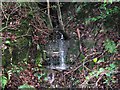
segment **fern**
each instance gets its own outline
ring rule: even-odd
[[[0,76],[0,85],[1,83],[0,88],[1,86],[4,90],[6,83],[7,85],[7,81],[8,81],[6,77],[4,76]]]

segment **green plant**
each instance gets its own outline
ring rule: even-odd
[[[100,58],[97,62],[98,64],[102,62],[105,62],[105,59],[104,58]]]
[[[0,83],[3,89],[4,89],[6,84],[7,84],[7,80],[8,81],[6,77],[2,75],[1,77],[0,75]]]
[[[115,72],[117,67],[114,62],[113,64],[112,62],[112,65],[111,63],[108,67],[104,68],[110,72],[106,72],[106,74],[105,74],[107,78],[103,83],[108,84],[106,85],[110,85],[110,83],[115,83],[116,82],[114,78],[113,79],[114,74],[114,70]]]
[[[104,43],[105,48],[108,52],[113,53],[117,52],[116,45],[114,41],[109,39],[106,39],[106,41]]]
[[[108,67],[104,68],[109,71],[108,73],[107,71],[106,76],[110,77],[113,72],[114,72],[117,67],[113,62],[112,65],[111,63]]]
[[[87,79],[89,82],[90,79],[95,77],[96,78],[99,80],[100,76],[106,75],[105,76],[107,77],[105,78],[103,83],[109,85],[111,84],[109,83],[115,83],[115,81],[113,77],[114,75],[114,70],[115,72],[117,67],[115,63],[113,63],[108,66],[104,68],[100,68],[97,70],[95,70],[89,73],[90,74],[86,77],[86,81]]]
[[[104,68],[100,68],[97,70],[95,70],[89,73],[89,76],[86,77],[87,80],[89,80],[91,76],[98,78],[101,73],[105,71],[105,69]]]
[[[27,84],[24,84],[20,86],[19,85],[18,89],[23,90],[29,89],[30,90],[37,90],[34,88],[35,87]]]

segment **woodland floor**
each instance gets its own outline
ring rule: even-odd
[[[71,65],[69,69],[64,71],[51,70],[49,71],[47,69],[42,67],[43,68],[33,65],[35,64],[28,64],[20,63],[16,66],[24,67],[24,69],[18,74],[15,73],[11,75],[10,79],[7,84],[5,88],[7,90],[11,88],[16,88],[17,90],[18,86],[19,86],[25,83],[29,83],[28,84],[33,86],[38,89],[47,88],[56,88],[54,87],[61,88],[74,88],[72,87],[79,88],[84,88],[88,87],[92,88],[108,88],[112,90],[112,89],[117,88],[117,89],[120,88],[120,73],[115,74],[113,77],[114,78],[116,82],[115,83],[111,85],[106,87],[106,86],[103,82],[106,77],[104,75],[99,81],[97,87],[95,85],[97,79],[93,77],[93,78],[90,79],[87,84],[84,82],[87,82],[85,78],[88,74],[89,71],[85,70],[83,70],[79,71],[78,68],[82,67],[82,63],[79,62],[79,59],[77,62],[77,59],[75,64]],[[101,33],[98,35],[96,35],[100,38],[99,36],[104,39],[104,35],[105,36],[111,37],[114,40],[119,41],[119,38],[117,32],[113,33],[114,32],[109,32],[105,34]],[[34,75],[41,75],[47,72],[48,71],[47,73],[54,72],[55,76],[56,77],[52,80],[54,81],[49,80],[45,80],[45,75],[41,76],[40,78]],[[107,66],[111,63],[109,62],[103,62],[98,65],[99,64],[94,64],[94,69],[98,67],[98,66],[103,67]],[[98,41],[101,42],[98,44],[102,46],[96,47],[96,51],[100,51],[104,50],[101,48],[103,47],[101,43],[102,43],[102,41]],[[119,54],[116,54],[114,58],[119,58]],[[87,58],[90,58],[96,56],[96,54],[94,56],[94,54],[91,56]],[[98,56],[102,57],[100,53],[100,56],[98,53],[97,57]],[[90,68],[91,68],[89,64],[86,65]],[[86,54],[90,52],[89,51],[87,52],[84,51]],[[116,70],[120,71],[120,67]],[[82,50],[86,50],[85,46],[84,49]],[[17,67],[13,67],[14,69]],[[10,66],[9,68],[11,68]]]
[[[37,89],[42,90],[45,88],[102,88],[106,90],[113,90],[120,89],[120,66],[114,67],[116,71],[114,75],[110,75],[109,79],[105,74],[109,71],[106,70],[99,74],[97,78],[94,76],[90,75],[90,73],[100,69],[101,68],[110,67],[108,66],[114,62],[118,63],[119,66],[120,62],[120,45],[116,45],[117,51],[118,52],[112,53],[107,52],[104,45],[103,45],[105,40],[108,39],[112,40],[116,44],[120,43],[120,38],[119,34],[120,34],[119,24],[112,22],[112,24],[117,26],[118,25],[118,28],[115,27],[110,29],[103,26],[102,26],[105,18],[103,16],[101,21],[91,22],[86,25],[85,26],[82,20],[83,18],[89,19],[83,16],[88,15],[94,15],[90,17],[95,17],[101,13],[102,12],[97,12],[99,9],[99,5],[103,5],[98,3],[94,3],[90,4],[91,8],[94,4],[94,8],[89,10],[89,4],[86,4],[82,3],[82,4],[78,3],[78,6],[83,5],[83,7],[80,11],[78,7],[78,10],[81,12],[77,13],[76,12],[75,3],[70,7],[66,7],[70,5],[68,4],[70,3],[65,4],[65,6],[63,2],[63,6],[61,10],[63,14],[63,21],[65,25],[65,29],[68,34],[69,35],[71,40],[69,49],[71,50],[68,57],[70,62],[69,64],[70,66],[67,70],[61,71],[55,70],[51,70],[47,69],[44,65],[40,66],[26,62],[23,60],[16,62],[21,59],[20,57],[14,60],[17,64],[6,66],[8,64],[7,61],[11,61],[6,58],[8,57],[11,52],[8,51],[6,55],[3,59],[6,63],[3,68],[3,75],[5,75],[9,79],[6,85],[5,86],[5,90],[13,90],[11,89],[17,90],[19,86],[27,83],[28,84],[35,87]],[[6,37],[8,38],[7,31],[8,33],[10,29],[14,36],[10,35],[14,42],[15,38],[14,34],[18,35],[18,41],[22,48],[22,44],[26,44],[27,47],[26,41],[27,43],[28,41],[28,45],[31,40],[29,37],[24,41],[25,38],[23,38],[26,31],[30,27],[32,34],[30,32],[30,35],[34,34],[32,37],[33,41],[39,42],[40,40],[40,45],[45,43],[41,43],[42,40],[44,40],[42,36],[44,36],[45,37],[42,32],[37,33],[37,31],[41,30],[46,30],[46,28],[45,24],[43,25],[42,19],[46,19],[45,18],[41,18],[42,14],[46,13],[42,7],[43,11],[42,13],[38,11],[41,15],[31,12],[31,11],[33,7],[31,6],[28,7],[26,3],[25,8],[20,7],[20,5],[17,9],[14,3],[9,6],[9,5],[5,7],[5,11],[7,15],[3,16],[3,24],[5,24],[4,22],[7,22],[5,17],[4,16],[9,16],[9,11],[13,19],[15,18],[14,22],[10,21],[9,22],[11,27],[5,30],[4,41],[6,41]],[[31,47],[23,48],[22,53],[18,50],[17,56],[19,52],[22,55],[26,53],[24,49],[29,50],[29,52],[32,52],[31,56],[35,54],[37,50],[31,50],[35,47],[31,45]],[[98,63],[97,62],[92,60],[96,58],[98,59],[105,58],[106,58],[106,61],[105,61]],[[113,15],[112,18],[113,22],[115,17],[116,22],[119,18]],[[51,79],[52,75],[51,73],[54,73],[55,77]],[[19,25],[21,22],[23,25],[22,29]],[[22,36],[23,36],[20,42],[19,40],[22,34]],[[108,79],[109,80],[107,83],[103,83]],[[14,24],[15,23],[20,27],[15,26]],[[15,29],[13,27],[18,28],[18,31]],[[48,72],[49,74],[49,79],[47,76]],[[85,10],[84,6],[88,7]],[[54,12],[52,17],[55,17]],[[18,33],[12,32],[12,30],[17,32]],[[113,84],[113,80],[114,78],[115,82]],[[34,11],[37,11],[36,7]],[[20,19],[16,19],[18,16]],[[55,21],[55,18],[53,18],[53,21]],[[111,26],[110,22],[109,24],[108,22],[109,26]],[[39,43],[37,45],[33,43],[36,47]],[[89,76],[88,80],[86,77]],[[20,33],[19,30],[20,30],[22,31]],[[15,42],[16,46],[18,45]],[[15,11],[11,11],[14,10],[15,7]],[[120,6],[119,3],[118,6]],[[30,7],[29,11],[28,9]],[[116,28],[116,30],[113,29]]]

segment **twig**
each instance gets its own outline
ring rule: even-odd
[[[22,35],[15,38],[17,39],[25,37],[33,37],[30,35]]]
[[[47,0],[47,5],[48,17],[50,25],[50,28],[53,29],[52,20],[51,22],[50,13],[50,5],[49,0]]]
[[[82,64],[83,63],[78,64],[78,66],[77,67],[67,72],[65,72],[65,76],[66,75],[75,71],[81,67],[82,65],[83,67],[83,64],[84,64],[88,62],[93,61],[91,60],[86,61],[88,58],[88,57],[98,54],[102,53],[100,52],[95,52],[97,53],[93,53],[91,54],[86,56],[82,61],[85,61],[87,62],[82,62],[84,63]]]
[[[21,6],[21,4],[17,7],[12,10],[10,14],[7,15],[9,16],[6,15],[2,7],[3,7],[2,2],[1,5],[1,10],[4,16],[7,20],[6,22],[6,26],[1,30],[0,31],[1,31],[7,28],[8,27],[8,23],[10,16],[15,10]]]
[[[88,83],[91,79],[95,77],[94,75],[92,76],[90,76],[89,79],[85,80],[80,86],[81,88],[85,88],[88,84]]]
[[[98,82],[101,80],[104,75],[103,73],[98,79],[95,84],[97,88],[98,85]]]
[[[79,86],[82,87],[86,87],[87,86],[89,81],[95,77],[96,77],[96,75],[92,75],[91,77],[89,74],[88,78],[89,76],[89,79],[87,79]],[[95,84],[97,88],[98,85],[98,82],[101,80],[104,75],[107,75],[105,74],[110,72],[109,70],[103,70],[105,71],[101,72],[100,76],[96,82]],[[112,72],[111,73],[117,74],[115,73],[120,73],[119,71],[114,71]]]
[[[116,46],[117,49],[120,45],[120,41]]]
[[[78,58],[80,55],[81,52],[84,56],[83,49],[83,48],[81,44],[82,40],[81,41],[81,36],[79,28],[77,28],[76,31],[78,36],[79,44],[79,52],[80,50]]]
[[[4,12],[2,2],[1,3],[1,10],[5,18],[7,19],[7,17]]]
[[[2,28],[1,27],[0,31],[2,31],[7,28],[9,27],[7,26],[6,26]]]
[[[89,71],[91,71],[87,66],[83,65],[83,67],[84,67]]]
[[[11,12],[10,15],[16,10],[20,7],[21,7],[21,3],[19,6],[14,8]]]
[[[92,75],[90,75],[86,77],[89,77],[89,79],[86,79],[80,86],[80,87],[85,88],[87,85],[88,87],[88,82],[95,77],[97,76],[95,75],[90,76]],[[99,81],[102,79],[103,75],[105,75],[106,70],[102,72],[101,72],[100,76],[96,83],[95,83],[97,87]]]
[[[42,30],[35,26],[36,25],[31,24],[31,26],[32,26],[38,30],[42,32],[44,31],[45,34],[49,34],[43,30],[45,30],[46,29],[42,29]]]
[[[60,7],[59,0],[57,0],[57,10],[58,18],[60,26],[60,29],[64,30],[64,27],[62,19],[61,11]]]

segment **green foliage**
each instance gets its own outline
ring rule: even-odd
[[[6,77],[2,75],[1,77],[0,75],[0,83],[3,89],[4,89],[6,84],[7,84],[7,80],[8,81]]]
[[[117,51],[115,42],[113,40],[107,39],[104,43],[105,48],[108,52],[112,53],[116,53]]]
[[[84,21],[86,24],[90,24],[90,22],[103,22],[104,25],[109,28],[111,27],[112,28],[115,22],[115,19],[114,19],[117,14],[117,17],[120,17],[120,13],[119,15],[120,11],[120,8],[118,6],[114,6],[113,8],[112,4],[110,7],[110,3],[104,3],[100,5],[99,8],[100,11],[97,11],[100,13],[96,15],[94,15],[90,12],[88,12],[92,14],[89,15],[89,18],[86,17]],[[114,23],[111,23],[112,22]]]
[[[19,85],[18,89],[23,90],[29,89],[30,90],[37,90],[34,88],[35,87],[27,84],[24,84],[20,86]]]
[[[34,76],[38,77],[39,80],[41,80],[41,78],[46,78],[46,73],[40,73],[42,74],[38,73],[35,73]]]
[[[95,63],[99,60],[96,58],[94,58],[93,61]]]
[[[115,1],[119,2],[120,0],[102,0],[103,1],[105,2],[103,3],[111,3],[111,4]],[[97,0],[100,1],[101,1],[101,0]]]
[[[35,59],[35,64],[39,66],[40,67],[42,67],[42,53],[40,52],[40,48],[41,48],[39,44],[37,44],[37,48],[38,52]]]
[[[80,7],[79,5],[77,9],[76,8],[76,13],[79,13],[81,8]]]
[[[113,63],[111,64],[107,67],[105,69],[110,71],[111,72],[107,73],[108,77],[109,75],[110,74],[114,71],[116,70],[117,66]]]
[[[114,74],[114,70],[115,72],[117,67],[115,63],[113,63],[108,66],[104,68],[100,68],[97,70],[95,70],[89,73],[89,74],[86,78],[88,81],[90,78],[91,77],[96,77],[98,80],[99,76],[104,75],[106,75],[106,78],[103,80],[106,82],[103,82],[109,85],[109,84],[112,80],[112,83],[116,83],[115,82],[114,78],[112,78]]]
[[[11,43],[11,42],[7,40],[6,42],[5,40],[5,44],[10,45]]]
[[[116,45],[114,41],[109,39],[105,40],[103,46],[100,44],[104,42],[102,40],[99,45],[96,40],[98,39],[100,40],[98,37],[103,35],[103,33],[105,34],[108,29],[113,30],[119,26],[120,9],[119,4],[113,3],[112,5],[113,0],[108,0],[110,3],[105,3],[108,1],[104,0],[104,3],[85,3],[87,2],[79,3],[74,3],[70,4],[71,6],[70,8],[68,3],[66,6],[66,3],[61,3],[61,8],[63,15],[65,11],[65,15],[61,16],[63,17],[63,21],[65,25],[65,30],[70,33],[71,37],[75,40],[76,40],[73,46],[70,46],[69,53],[70,51],[70,59],[66,59],[66,63],[74,66],[78,66],[80,62],[87,62],[83,60],[88,56],[88,60],[92,58],[93,60],[88,63],[89,64],[86,68],[81,66],[78,72],[76,69],[76,71],[73,75],[71,80],[72,80],[73,85],[77,85],[81,83],[80,79],[75,77],[79,77],[80,76],[75,74],[79,72],[81,76],[81,70],[82,71],[90,70],[89,75],[85,78],[88,80],[92,79],[90,78],[92,77],[96,77],[94,78],[99,79],[102,74],[104,74],[103,78],[105,82],[104,83],[110,85],[108,84],[112,81],[114,84],[113,74],[117,67],[115,63],[110,64],[111,62],[110,58],[113,54],[117,52],[117,50]],[[12,74],[19,75],[20,72],[27,68],[31,68],[34,73],[34,76],[37,77],[40,83],[44,81],[42,80],[48,81],[47,74],[41,71],[45,69],[43,68],[42,62],[47,57],[44,51],[44,45],[42,48],[41,40],[42,42],[43,37],[47,37],[47,35],[43,35],[44,30],[48,29],[41,24],[45,22],[46,26],[50,27],[49,26],[49,25],[48,15],[46,15],[46,10],[48,9],[41,7],[37,7],[37,3],[21,3],[15,5],[9,6],[10,4],[11,3],[6,4],[5,2],[5,7],[3,7],[4,13],[2,25],[3,28],[0,29],[0,31],[7,32],[3,36],[5,42],[3,43],[6,45],[2,51],[2,62],[4,67],[4,71],[8,74],[8,80],[5,76],[0,77],[1,84],[3,89]],[[79,41],[75,38],[77,38],[74,30],[77,28],[80,28],[81,39],[83,39],[83,41],[81,40],[80,42],[83,48],[83,54],[80,54],[80,58],[76,58],[79,53],[80,53],[78,47],[79,49]],[[27,84],[26,84],[19,86],[19,89],[34,89],[34,87]],[[29,60],[35,60],[35,67],[25,67],[27,66]],[[99,58],[99,54],[94,56],[94,55],[89,57],[88,53],[89,54],[93,55],[93,52],[100,52],[101,54]],[[52,10],[57,10],[56,5],[51,5],[50,8]],[[52,14],[54,15],[50,15],[51,17],[56,19],[56,15]],[[27,65],[16,65],[22,62]],[[102,63],[106,63],[107,61],[107,66],[106,64],[101,66]],[[15,7],[12,12],[11,10],[12,7]],[[104,54],[105,50],[109,52]],[[70,69],[74,69],[74,67],[70,67]],[[91,39],[88,39],[90,34]],[[104,45],[105,49],[99,50],[104,47]],[[10,64],[10,67],[7,66]],[[59,76],[59,73],[56,74]],[[77,0],[73,0],[73,2],[75,1]],[[7,7],[8,5],[10,9]],[[104,27],[106,28],[104,31]],[[39,38],[35,37],[38,36]],[[55,80],[57,80],[56,77]],[[5,20],[8,19],[7,21]],[[10,27],[12,26],[13,28]],[[16,37],[11,37],[14,36]],[[99,46],[94,46],[97,45]],[[99,66],[100,63],[100,68]],[[65,10],[64,9],[65,6]]]
[[[97,62],[98,64],[102,62],[105,62],[105,59],[104,58],[100,58]]]
[[[72,76],[71,81],[73,82],[73,86],[74,86],[80,83],[80,80],[76,79],[78,78],[73,78]]]
[[[11,67],[12,65],[11,72],[14,73],[18,73],[24,69],[26,67],[19,67],[18,65],[12,64]]]
[[[93,76],[97,78],[98,78],[99,75],[103,72],[104,72],[105,69],[104,68],[100,68],[97,70],[95,70],[89,73],[90,76],[88,76],[85,78],[89,80],[90,78],[89,77]]]
[[[112,78],[114,74],[114,71],[116,71],[117,67],[115,63],[110,64],[108,67],[104,68],[110,72],[106,72],[105,76],[106,74],[107,78],[103,83],[107,84],[108,85],[112,82],[113,83],[117,82],[113,79],[115,78]]]

